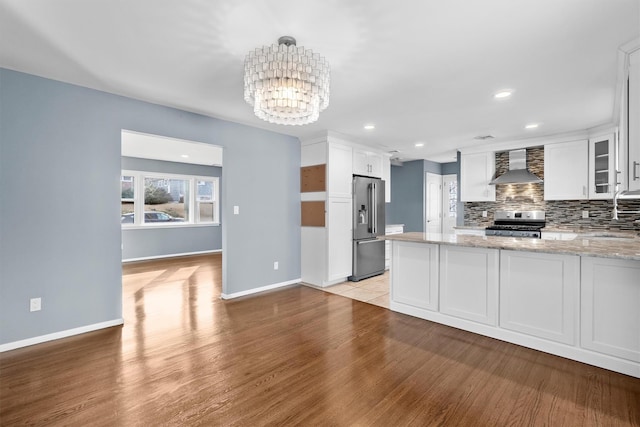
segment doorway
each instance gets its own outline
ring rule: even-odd
[[[442,177],[443,176],[427,172],[425,178],[425,221],[426,219],[425,230],[428,233],[442,233]]]
[[[442,221],[442,234],[454,234],[457,221],[457,204],[458,200],[457,196],[458,192],[457,178],[456,174],[442,175],[442,204],[443,208]]]
[[[425,232],[432,233],[453,234],[456,223],[457,215],[457,176],[453,174],[443,176],[436,174],[427,172],[425,175]]]

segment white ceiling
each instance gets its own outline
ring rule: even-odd
[[[368,145],[400,151],[399,157],[452,161],[456,149],[482,144],[472,137],[489,133],[502,141],[581,130],[612,122],[618,70],[618,47],[640,36],[640,0],[325,0],[321,1],[195,0],[0,0],[0,67],[12,69],[305,138],[330,129]],[[332,67],[331,101],[316,124],[294,127],[268,124],[253,116],[252,108],[243,100],[243,59],[249,50],[274,43],[280,35],[293,35],[300,44],[325,56]],[[510,100],[494,101],[492,94],[503,87],[516,90]],[[524,131],[525,123],[542,123],[536,131]],[[363,130],[364,123],[376,123],[375,131]],[[414,148],[415,142],[425,142],[424,148]]]

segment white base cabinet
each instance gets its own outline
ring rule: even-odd
[[[438,294],[439,272],[438,264],[439,250],[439,245],[407,242],[393,241],[392,246],[392,265],[393,285],[391,291],[391,303],[396,302],[420,309],[438,311]]]
[[[431,242],[423,243],[393,240],[390,309],[402,313],[542,351],[640,378],[640,261],[486,248],[476,248]]]
[[[497,325],[498,311],[499,265],[499,251],[495,249],[487,249],[444,245],[440,247],[440,311],[445,314],[490,325]]]
[[[582,257],[582,266],[581,313],[582,318],[581,343],[582,347],[613,356],[633,361],[640,362],[640,263],[636,261],[619,260],[587,257]]]
[[[391,258],[392,242],[389,240],[385,240],[385,270],[389,270],[391,265]],[[399,224],[395,225],[386,225],[385,230],[385,235],[402,234],[404,231],[404,225]]]
[[[327,243],[328,247],[327,256],[327,279],[329,283],[336,281],[341,281],[352,274],[352,200],[345,198],[329,198],[327,205]]]
[[[500,327],[571,345],[576,344],[578,317],[578,301],[580,282],[580,256],[536,253],[502,250],[500,264]]]

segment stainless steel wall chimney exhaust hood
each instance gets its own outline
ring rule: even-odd
[[[513,184],[536,183],[541,183],[544,181],[538,177],[527,169],[526,154],[526,149],[521,149],[517,150],[509,151],[509,170],[500,176],[492,180],[489,184],[493,185],[502,184]]]

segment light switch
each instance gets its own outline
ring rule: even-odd
[[[233,210],[234,215],[239,215],[239,206],[235,206],[234,205]]]

